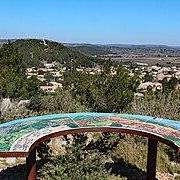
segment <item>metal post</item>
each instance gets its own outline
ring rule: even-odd
[[[156,178],[156,167],[157,151],[157,147],[158,141],[153,139],[150,139],[149,137],[148,142],[148,149],[147,164],[147,180],[155,180]]]
[[[34,148],[29,154],[27,158],[26,159],[26,172],[27,170],[26,174],[27,173],[26,179],[29,180],[36,180],[36,148]]]

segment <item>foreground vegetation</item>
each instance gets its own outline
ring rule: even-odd
[[[70,140],[67,136],[62,139],[66,141],[66,145],[63,145],[64,149],[57,155],[53,155],[54,150],[52,146],[45,146],[44,144],[40,146],[39,154],[41,158],[39,171],[38,175],[38,179],[50,179],[53,177],[56,179],[99,179],[146,179],[146,169],[147,143],[146,139],[135,136],[124,135],[120,134],[98,133],[91,134],[87,134],[75,135]],[[169,149],[161,144],[158,149],[157,168],[157,172],[172,173],[180,173],[180,166],[178,163],[170,164],[170,162],[167,153]]]

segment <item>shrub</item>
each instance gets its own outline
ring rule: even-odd
[[[77,112],[84,111],[87,109],[83,106],[76,100],[72,97],[69,91],[64,91],[60,89],[58,89],[55,93],[54,95],[50,95],[42,96],[41,99],[41,110],[42,112],[45,111],[48,113],[54,113],[71,112]]]
[[[180,94],[178,90],[176,91],[167,95],[160,93],[148,93],[142,98],[134,98],[134,100],[131,105],[131,109],[129,110],[131,113],[147,115],[151,115],[157,117],[168,118],[173,119],[180,120]]]

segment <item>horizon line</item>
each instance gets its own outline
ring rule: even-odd
[[[132,46],[160,46],[175,47],[180,47],[180,45],[172,45],[168,44],[156,43],[112,43],[114,42],[110,43],[104,43],[96,42],[98,43],[92,42],[81,41],[79,42],[73,42],[69,41],[71,42],[65,41],[66,42],[49,38],[28,37],[29,38],[23,37],[25,38],[21,37],[23,38],[0,38],[0,41],[4,40],[8,41],[6,40],[27,40],[31,39],[38,40],[46,40],[56,42],[63,44],[82,44],[87,45],[85,44],[89,45],[87,44],[92,45],[117,45]]]

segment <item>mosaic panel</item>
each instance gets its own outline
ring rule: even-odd
[[[150,116],[127,114],[101,113],[70,113],[66,114],[53,114],[49,115],[37,116],[21,119],[19,119],[4,123],[0,124],[0,152],[27,152],[33,143],[43,136],[62,131],[70,129],[79,129],[87,127],[90,128],[107,127],[116,128],[120,128],[140,131],[145,132],[156,135],[160,137],[170,141],[178,147],[180,147],[180,121],[176,121],[168,119],[157,118]]]

